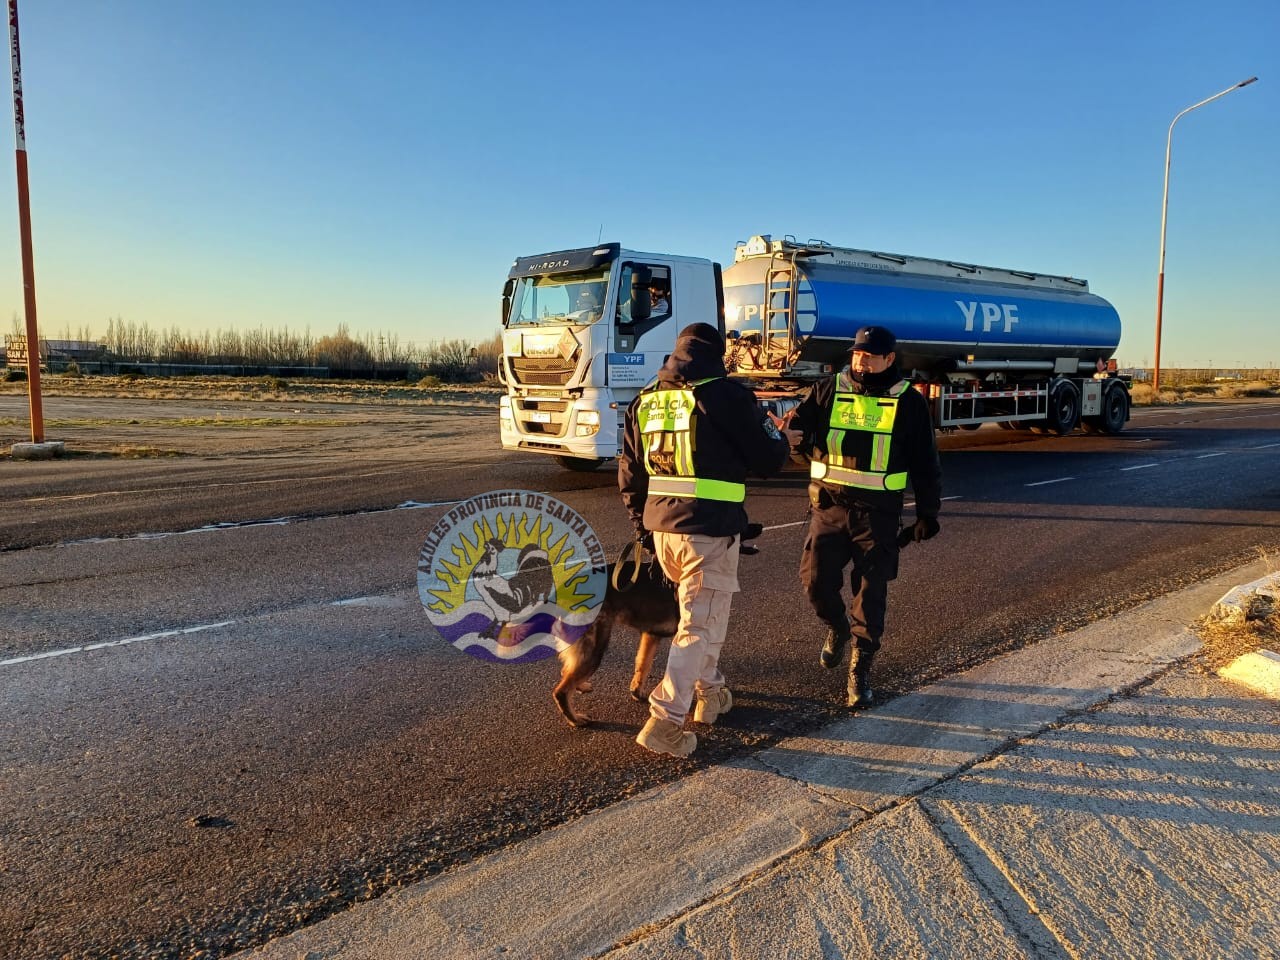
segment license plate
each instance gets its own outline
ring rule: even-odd
[[[552,419],[550,412],[538,411],[532,411],[529,418],[531,422],[540,423],[550,423]]]

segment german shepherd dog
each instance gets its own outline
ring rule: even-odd
[[[553,690],[553,698],[559,710],[572,726],[581,727],[590,724],[590,718],[573,709],[572,693],[591,690],[590,679],[597,670],[608,648],[615,623],[629,626],[641,632],[630,685],[630,695],[636,701],[644,703],[648,696],[641,691],[650,674],[660,643],[673,637],[679,624],[680,614],[675,585],[667,580],[655,557],[642,563],[638,548],[634,561],[640,564],[638,577],[632,586],[615,587],[616,562],[608,565],[606,594],[596,619],[577,642],[559,654],[562,667],[560,680]],[[764,532],[761,524],[749,523],[739,553],[754,554],[759,549],[747,543]]]

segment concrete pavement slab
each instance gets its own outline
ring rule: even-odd
[[[659,957],[733,958],[737,960],[784,960],[820,957],[919,958],[942,955],[1000,960],[1032,956],[1020,943],[1018,933],[1001,910],[987,901],[986,892],[917,804],[911,802],[876,818],[866,826],[806,856],[793,858],[757,881],[704,906],[650,937],[606,955],[613,960]]]
[[[806,855],[789,858],[763,877],[735,888],[609,958],[865,957],[883,960],[927,957],[1260,958],[1280,956],[1280,706],[1190,668],[1178,668],[1132,697],[1124,697],[994,757]]]

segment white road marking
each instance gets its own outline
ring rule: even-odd
[[[767,526],[763,528],[764,531],[768,531],[787,528],[806,524],[808,521],[803,520],[771,526]]]
[[[1054,479],[1023,484],[1026,487],[1035,487],[1053,484],[1075,480],[1075,476],[1069,476]]]
[[[394,507],[309,517],[296,516],[215,523],[183,531],[147,532],[116,537],[102,537],[78,539],[51,545],[61,547],[140,540],[157,540],[172,537],[216,532],[261,526],[280,526],[303,522],[379,514],[394,511],[448,506],[463,502],[461,500],[434,502],[421,502],[410,500]]]
[[[1150,468],[1160,466],[1160,463],[1148,463],[1122,468],[1120,468],[1121,472],[1125,472]]]
[[[161,492],[175,491],[188,491],[192,489],[212,489],[224,487],[238,487],[287,483],[300,483],[310,481],[359,479],[384,475],[386,471],[376,471],[359,474],[325,475],[306,477],[293,477],[243,481],[234,481],[188,484],[175,486],[99,491],[94,493],[27,498],[16,502],[23,503],[34,503],[84,499],[99,497],[138,495],[148,495]]]
[[[336,606],[342,606],[388,608],[395,608],[409,605],[407,601],[391,595],[373,595],[333,601],[329,605]]]
[[[1227,454],[1224,452],[1215,452],[1213,453],[1202,454],[1196,456],[1196,459],[1203,459],[1224,456]]]
[[[63,656],[100,649],[122,646],[144,641],[184,635],[215,629],[234,624],[236,620],[228,620],[219,622],[165,631],[117,640],[101,642],[18,657],[0,661],[0,667],[24,663],[32,661]]]
[[[1247,449],[1255,450],[1260,449],[1265,449],[1280,446],[1280,443],[1270,443],[1257,446],[1244,448]]]

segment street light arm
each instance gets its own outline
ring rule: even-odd
[[[1186,108],[1175,116],[1170,125],[1170,138],[1172,131],[1173,125],[1183,116],[1191,111],[1209,103],[1235,90],[1256,82],[1257,77],[1255,76],[1234,85],[1206,99]]]

